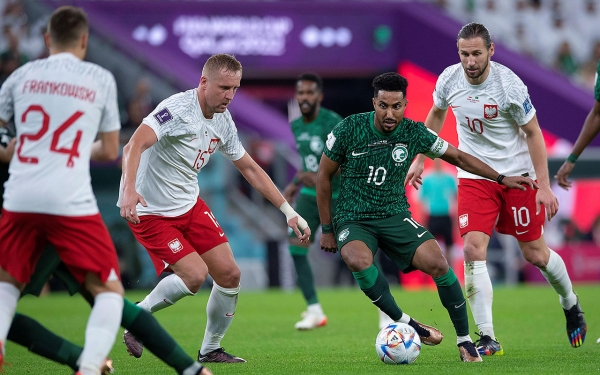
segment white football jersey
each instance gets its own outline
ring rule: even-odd
[[[220,151],[232,161],[240,160],[246,152],[239,139],[234,122],[228,110],[223,113],[215,113],[212,119],[205,118],[200,107],[196,88],[174,95],[166,99],[157,106],[154,111],[143,120],[143,124],[150,126],[156,134],[158,142],[143,152],[136,177],[136,191],[146,200],[147,208],[138,203],[136,209],[139,215],[179,216],[190,210],[196,202],[199,195],[198,174],[216,150]],[[118,207],[122,199],[123,180],[121,180]]]
[[[502,175],[513,176],[528,173],[531,178],[535,179],[535,173],[527,145],[525,134],[519,127],[528,123],[534,116],[536,111],[532,104],[526,87],[519,77],[506,67],[492,61],[490,72],[485,82],[479,85],[471,85],[465,77],[463,69],[460,63],[447,67],[438,78],[433,96],[434,104],[442,110],[451,107],[457,122],[457,130],[460,150],[476,157],[489,165]],[[482,179],[482,177],[472,174],[458,168],[458,178]]]
[[[14,115],[17,143],[9,168],[10,177],[5,184],[4,206],[8,211],[39,213],[67,216],[86,216],[98,213],[97,203],[92,190],[89,170],[91,149],[98,132],[112,132],[120,129],[120,123],[115,79],[109,71],[92,63],[81,61],[70,53],[59,53],[46,58],[27,63],[11,74],[0,89],[0,119],[7,122]]]

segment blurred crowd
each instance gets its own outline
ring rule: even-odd
[[[600,0],[431,0],[453,17],[462,22],[477,22],[485,24],[492,34],[492,38],[515,51],[538,60],[544,65],[561,72],[569,77],[579,85],[593,91],[597,63],[600,59]]]

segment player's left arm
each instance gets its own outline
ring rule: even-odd
[[[526,190],[526,185],[533,189],[537,188],[537,184],[529,178],[520,176],[505,176],[500,174],[487,164],[477,158],[462,151],[447,143],[447,148],[443,154],[439,157],[443,160],[460,168],[466,171],[497,182],[511,188],[515,188],[521,190]]]
[[[267,174],[252,158],[247,152],[241,158],[232,162],[248,182],[268,200],[285,214],[287,223],[295,232],[298,238],[303,242],[307,242],[310,236],[311,231],[306,222],[289,204],[284,198],[281,193]]]
[[[119,155],[119,130],[115,131],[98,133],[98,139],[93,143],[90,157],[92,161],[96,161],[100,162],[107,161],[112,161],[116,160]]]
[[[547,216],[548,220],[555,216],[559,207],[559,203],[550,186],[546,148],[542,133],[538,123],[536,115],[534,115],[532,119],[520,128],[526,133],[528,148],[536,175],[538,185],[539,189],[536,195],[536,214],[540,213],[542,203],[547,211]]]
[[[583,151],[597,135],[600,131],[600,101],[596,101],[586,118],[580,133],[573,147],[570,157],[562,165],[554,178],[558,181],[559,186],[567,190],[572,186],[572,182],[567,180],[568,177],[575,165],[576,158],[580,156]]]

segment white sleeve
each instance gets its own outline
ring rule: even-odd
[[[447,67],[438,78],[433,94],[433,101],[436,106],[441,109],[444,110],[448,108],[449,104],[447,101],[448,92],[450,83],[449,82],[452,75],[453,67]]]
[[[508,100],[510,104],[508,111],[519,126],[522,126],[528,123],[535,115],[536,111],[531,102],[526,85],[522,82],[520,78],[514,75],[514,82],[507,91]]]
[[[229,111],[226,111],[225,114],[226,115],[223,119],[227,124],[223,127],[224,131],[222,135],[221,143],[218,150],[231,160],[236,161],[242,158],[246,152],[238,136],[237,129]]]
[[[14,109],[13,88],[16,83],[16,72],[9,76],[0,88],[0,120],[7,122],[11,119],[14,113]]]
[[[149,115],[144,118],[142,122],[150,127],[155,132],[158,141],[163,137],[171,135],[172,131],[177,123],[175,111],[169,104],[167,99],[161,102]]]
[[[116,83],[114,77],[111,73],[108,73],[106,78],[107,84],[107,89],[104,106],[99,127],[99,132],[111,132],[119,130],[121,128],[119,111],[118,107]]]
[[[444,155],[447,150],[449,146],[448,142],[438,136],[435,142],[431,146],[429,151],[424,154],[426,156],[430,158],[431,159],[439,158],[440,156]],[[429,131],[437,136],[436,132],[428,128],[427,130]]]

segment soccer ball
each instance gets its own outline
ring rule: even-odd
[[[376,339],[375,345],[378,356],[385,364],[409,364],[414,362],[419,356],[421,348],[421,341],[419,336],[411,326],[407,324],[398,322],[394,322],[381,330]]]

